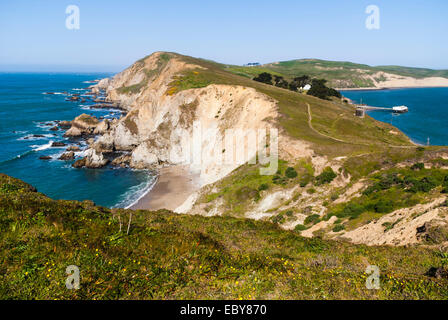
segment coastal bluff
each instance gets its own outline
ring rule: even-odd
[[[93,92],[104,93],[106,103],[117,104],[125,113],[121,118],[110,121],[95,121],[73,126],[76,135],[89,131],[88,148],[75,166],[95,168],[107,165],[156,170],[163,174],[163,169],[182,167],[183,191],[170,184],[171,180],[160,180],[152,195],[146,196],[133,206],[137,209],[147,208],[159,209],[168,207],[176,212],[207,216],[227,215],[270,221],[285,229],[296,230],[306,237],[320,236],[359,243],[405,245],[427,243],[425,236],[417,235],[417,229],[426,223],[437,225],[437,230],[442,230],[446,224],[443,191],[446,172],[444,162],[448,157],[448,151],[442,147],[423,148],[413,144],[407,136],[391,125],[377,121],[368,116],[362,118],[356,117],[354,107],[342,98],[322,99],[255,81],[241,75],[230,66],[168,52],[156,52],[138,61],[122,72],[111,78],[101,80],[91,88]],[[249,162],[215,163],[217,141],[223,140],[226,130],[252,130],[278,130],[278,168],[272,175],[264,176],[258,174],[262,164]],[[201,161],[199,165],[186,156],[191,154],[188,137],[194,136],[195,126],[200,126],[203,131],[214,130],[201,141]],[[247,159],[254,159],[260,149],[249,149],[246,139],[240,142],[248,152]],[[419,219],[414,219],[419,203],[425,208]],[[369,191],[381,180],[389,181],[380,187],[373,193]],[[224,155],[230,151],[221,146],[218,151]],[[166,169],[164,179],[177,179],[172,177]],[[411,169],[417,164],[425,170]],[[266,140],[262,145],[267,148],[270,142]],[[448,241],[442,236],[437,243]],[[433,181],[430,176],[440,177]],[[374,225],[380,220],[381,226]]]

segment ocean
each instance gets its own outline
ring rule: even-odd
[[[55,120],[73,120],[76,116],[85,113],[104,118],[119,117],[119,110],[101,109],[90,109],[91,102],[68,102],[63,92],[83,94],[88,86],[92,85],[91,81],[111,76],[113,74],[99,73],[78,74],[48,73],[0,73],[0,172],[20,179],[36,187],[39,191],[54,199],[79,200],[91,200],[99,205],[109,207],[128,207],[147,192],[154,182],[154,174],[149,171],[107,167],[100,169],[75,169],[70,165],[74,162],[57,160],[69,145],[77,145],[85,149],[85,143],[80,140],[71,140],[63,137],[64,130],[53,131],[49,130],[56,125]],[[64,142],[68,146],[57,148],[51,147],[51,143],[56,141]],[[40,156],[52,156],[52,160],[39,160]],[[56,94],[43,94],[46,92],[55,92]],[[82,151],[76,155],[82,156]]]
[[[411,138],[414,142],[425,145],[429,142],[430,145],[448,145],[448,88],[409,88],[405,89],[401,89],[350,91],[341,91],[341,94],[357,103],[363,103],[371,106],[384,107],[390,107],[404,105],[409,108],[409,112],[404,114],[394,114],[384,111],[368,111],[369,115],[378,120],[389,123],[395,126]]]

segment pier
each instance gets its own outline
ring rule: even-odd
[[[376,107],[364,105],[357,105],[356,108],[357,110],[361,110],[365,111],[374,110],[387,111],[395,113],[404,113],[408,112],[408,108],[407,106],[403,106],[385,107]]]

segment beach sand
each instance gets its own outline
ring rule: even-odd
[[[136,210],[141,209],[153,210],[164,209],[173,210],[183,204],[192,193],[199,189],[198,176],[191,173],[187,166],[171,166],[159,170],[158,175],[158,181],[152,190],[144,196],[134,205],[130,209]]]

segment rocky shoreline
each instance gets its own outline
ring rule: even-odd
[[[57,159],[63,161],[73,161],[72,166],[76,168],[86,167],[87,168],[99,168],[103,167],[109,163],[114,166],[124,166],[122,161],[112,161],[116,158],[124,159],[122,153],[115,154],[112,150],[106,157],[102,154],[97,154],[94,149],[89,148],[97,136],[103,134],[110,128],[111,124],[117,122],[118,118],[114,117],[107,119],[103,116],[98,117],[84,113],[71,120],[57,120],[40,124],[43,126],[51,127],[50,131],[65,131],[62,137],[68,140],[52,142],[51,148],[67,147],[65,151]],[[94,110],[95,109],[114,110],[122,116],[126,114],[126,110],[122,108],[118,101],[107,101],[105,89],[100,85],[103,80],[95,80],[93,85],[84,89],[86,92],[82,93],[56,92],[44,92],[45,95],[57,95],[61,94],[66,96],[65,101],[83,103],[89,102],[93,103],[86,108]],[[51,160],[52,156],[40,156],[39,159],[44,160]],[[43,135],[36,134],[23,139],[37,138]],[[86,149],[81,146],[87,145]],[[115,112],[110,112],[110,114],[115,114]]]

